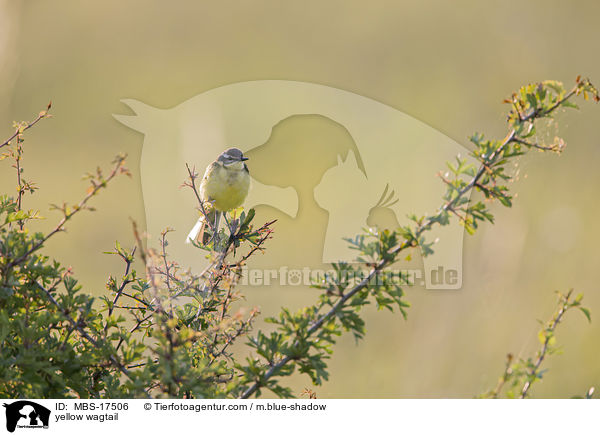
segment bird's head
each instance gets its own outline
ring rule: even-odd
[[[225,151],[218,157],[218,161],[227,167],[236,166],[243,166],[244,161],[248,160],[248,158],[244,156],[241,150],[237,148],[230,148]]]

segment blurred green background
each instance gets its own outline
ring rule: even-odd
[[[449,2],[269,1],[235,2],[81,1],[1,0],[0,5],[0,113],[2,137],[9,137],[12,120],[30,119],[52,99],[54,117],[30,132],[26,137],[25,178],[35,180],[42,188],[35,196],[26,198],[26,208],[39,208],[47,218],[38,228],[49,229],[59,216],[48,211],[48,204],[78,201],[86,187],[79,176],[99,165],[106,166],[117,152],[128,152],[133,179],[121,178],[93,203],[99,211],[79,217],[45,249],[72,268],[88,290],[100,296],[108,273],[120,273],[120,264],[111,256],[102,255],[118,239],[127,246],[132,241],[129,218],[145,223],[138,167],[143,137],[112,119],[112,113],[129,113],[119,100],[133,97],[158,108],[169,108],[197,94],[224,84],[260,79],[284,79],[326,84],[375,99],[413,116],[468,147],[467,137],[476,130],[498,138],[505,135],[503,98],[523,84],[552,77],[570,85],[578,73],[600,83],[600,61],[598,54],[600,3],[588,1],[461,1]],[[534,154],[521,160],[521,178],[513,186],[518,195],[512,210],[494,206],[498,222],[465,239],[464,289],[457,291],[427,291],[418,288],[406,289],[412,306],[407,321],[393,314],[368,311],[366,339],[357,346],[349,335],[342,338],[330,363],[331,381],[315,390],[319,397],[471,397],[493,386],[503,370],[505,353],[528,356],[538,347],[536,319],[549,318],[555,305],[554,291],[572,288],[585,292],[585,303],[596,317],[600,311],[600,296],[595,274],[600,270],[597,188],[600,184],[600,142],[598,131],[600,107],[585,103],[581,113],[569,112],[559,116],[560,131],[569,146],[562,157]],[[572,312],[557,334],[565,354],[549,359],[546,380],[534,388],[534,397],[570,397],[600,384],[600,325]],[[282,305],[298,306],[311,301],[315,294],[293,288],[247,294],[248,306],[260,305],[264,315],[274,314]],[[0,170],[2,192],[13,191],[13,173],[5,161]],[[310,386],[307,377],[292,380],[296,392]]]

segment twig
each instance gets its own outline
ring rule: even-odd
[[[109,318],[112,314],[116,305],[124,290],[127,285],[133,281],[128,279],[123,279],[123,280],[119,288],[115,293],[116,293],[112,303],[109,307],[108,314]],[[129,273],[131,266],[136,249],[136,247],[134,247],[131,252],[130,257],[133,259],[124,258],[126,262],[126,267],[124,277],[126,277]],[[106,334],[108,327],[108,321],[103,329]]]
[[[10,142],[20,135],[25,131],[29,129],[35,125],[41,120],[50,116],[48,113],[51,108],[52,102],[49,102],[45,111],[41,111],[38,115],[34,120],[30,122],[25,124],[25,126],[20,125],[16,130],[13,135],[1,144],[0,145],[0,149],[10,144]]]
[[[55,228],[47,234],[39,241],[36,243],[21,256],[9,262],[3,269],[7,270],[19,264],[28,258],[28,256],[37,250],[49,239],[57,233],[63,231],[65,223],[79,212],[87,208],[87,204],[90,199],[97,194],[98,191],[105,187],[113,178],[124,170],[123,165],[126,156],[118,156],[115,165],[108,177],[99,183],[94,183],[86,195],[77,206],[76,205],[70,213],[64,208],[64,215]]]
[[[505,368],[502,376],[499,380],[494,390],[489,393],[491,398],[498,398],[499,395],[502,389],[512,374],[513,371],[512,368],[513,355],[509,353],[507,356],[506,361]]]
[[[200,210],[206,223],[209,225],[214,235],[219,228],[215,228],[214,222],[212,222],[208,219],[208,215],[206,210],[204,206],[204,202],[199,195],[197,187],[195,181],[198,176],[194,169],[190,169],[189,165],[186,162],[186,166],[189,176],[189,183],[187,182],[184,183],[183,186],[188,187],[192,189],[198,202]]]
[[[533,366],[529,371],[527,375],[527,379],[520,393],[520,399],[525,399],[533,382],[538,377],[539,369],[547,354],[549,347],[550,340],[553,338],[553,334],[565,313],[570,307],[570,297],[573,291],[571,289],[567,294],[562,297],[560,307],[553,319],[547,331],[541,350],[538,352],[538,356]]]

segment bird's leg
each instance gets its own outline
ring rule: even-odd
[[[215,217],[214,222],[213,233],[211,238],[211,242],[214,244],[218,240],[217,238],[221,212],[215,210]]]
[[[224,218],[226,222],[230,232],[230,234],[232,234],[234,233],[234,229],[233,225],[229,221],[227,218],[227,216],[225,212],[224,214]]]

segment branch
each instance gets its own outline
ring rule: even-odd
[[[582,311],[588,320],[591,320],[590,313],[588,309],[582,306],[583,293],[572,298],[573,290],[571,290],[565,294],[558,293],[559,297],[558,307],[549,321],[544,324],[538,335],[542,344],[541,349],[537,352],[535,360],[531,357],[527,358],[521,358],[515,363],[512,354],[508,354],[504,371],[495,388],[479,396],[481,398],[498,398],[504,386],[510,382],[511,388],[505,397],[517,397],[521,399],[526,399],[533,383],[537,380],[542,378],[542,372],[541,367],[547,356],[555,352],[557,348],[554,343],[556,330],[559,324],[562,320],[566,312],[573,308],[577,308]],[[522,383],[522,386],[517,386]]]
[[[186,162],[186,168],[188,172],[189,177],[189,181],[184,182],[182,186],[187,187],[193,190],[195,196],[198,202],[200,210],[206,223],[207,223],[215,235],[218,229],[214,228],[214,222],[208,219],[208,215],[206,210],[204,206],[204,202],[199,195],[197,187],[195,181],[198,176],[194,169],[190,169],[189,165]]]
[[[48,298],[52,304],[56,307],[63,316],[80,335],[98,349],[101,348],[100,344],[93,338],[89,335],[81,325],[70,317],[63,309],[50,292],[36,281],[34,283],[38,289],[42,291]],[[120,371],[132,381],[134,380],[129,370],[125,367],[111,354],[109,357],[110,362]]]
[[[110,318],[119,299],[123,293],[125,287],[133,281],[129,279],[124,278],[120,286],[115,293],[115,296],[112,303],[109,307],[108,313],[108,317]],[[137,247],[134,247],[129,255],[129,257],[123,256],[119,253],[126,263],[126,266],[124,276],[125,278],[129,274],[135,253]],[[106,334],[108,327],[108,321],[103,329]]]
[[[21,134],[35,125],[41,120],[50,117],[48,113],[51,108],[52,103],[50,101],[45,111],[41,111],[38,115],[33,121],[26,123],[20,123],[13,135],[1,144],[0,145],[0,149],[10,144],[12,140],[21,135]]]
[[[527,374],[527,379],[520,393],[520,398],[525,399],[534,380],[538,378],[540,367],[546,356],[549,349],[550,340],[554,337],[554,333],[557,327],[567,310],[573,306],[570,300],[573,290],[570,290],[566,295],[562,296],[558,312],[555,315],[551,321],[549,327],[545,331],[545,337],[541,349],[538,353],[536,361]]]
[[[512,363],[513,359],[513,355],[509,353],[506,358],[506,363],[503,375],[499,380],[494,390],[489,393],[490,397],[494,399],[498,397],[502,389],[506,383],[511,377],[513,372]]]
[[[128,173],[127,169],[124,167],[125,155],[121,155],[116,158],[114,167],[108,177],[99,179],[98,182],[92,180],[92,185],[83,199],[69,212],[65,205],[62,208],[64,215],[55,228],[46,235],[23,254],[19,257],[12,260],[5,267],[5,271],[21,263],[27,259],[29,255],[41,248],[46,241],[59,232],[63,231],[66,222],[81,211],[89,208],[87,204],[91,198],[95,196],[102,188],[106,187],[108,183],[120,173]]]
[[[372,269],[368,276],[364,278],[361,282],[348,292],[342,296],[332,308],[325,314],[320,317],[311,327],[307,332],[306,337],[308,337],[318,331],[325,322],[335,315],[338,310],[353,296],[368,285],[369,281],[384,267],[389,263],[386,261],[382,260]],[[268,370],[263,377],[263,381],[267,380],[278,373],[281,368],[294,359],[290,356],[286,356]],[[243,392],[240,398],[244,399],[248,398],[260,388],[259,382],[255,382]]]
[[[394,263],[399,253],[408,248],[416,247],[422,244],[421,236],[436,224],[442,224],[444,215],[449,212],[454,212],[455,207],[469,201],[464,197],[475,187],[484,183],[479,181],[487,174],[487,178],[493,178],[494,173],[491,168],[497,165],[501,166],[506,158],[505,152],[510,144],[516,143],[524,123],[549,115],[573,96],[586,91],[591,92],[598,102],[598,93],[588,80],[581,81],[578,76],[577,82],[573,89],[567,93],[556,91],[556,101],[546,109],[533,111],[524,117],[519,113],[519,122],[512,122],[512,128],[506,136],[491,153],[473,154],[480,161],[481,165],[468,182],[464,183],[461,188],[456,190],[451,186],[452,199],[448,199],[434,215],[419,219],[414,219],[417,225],[414,230],[403,234],[404,240],[383,254],[382,259],[372,264],[370,271],[366,277],[345,293],[340,294],[340,298],[328,311],[317,318],[302,338],[306,339],[311,336],[338,313],[352,297],[368,286],[370,281],[382,270]],[[256,392],[265,384],[267,380],[279,373],[282,368],[296,358],[286,355],[276,363],[269,362],[270,368],[247,388],[241,393],[240,398],[247,398]],[[504,199],[498,194],[494,194],[493,198]],[[299,345],[298,338],[291,347]]]

